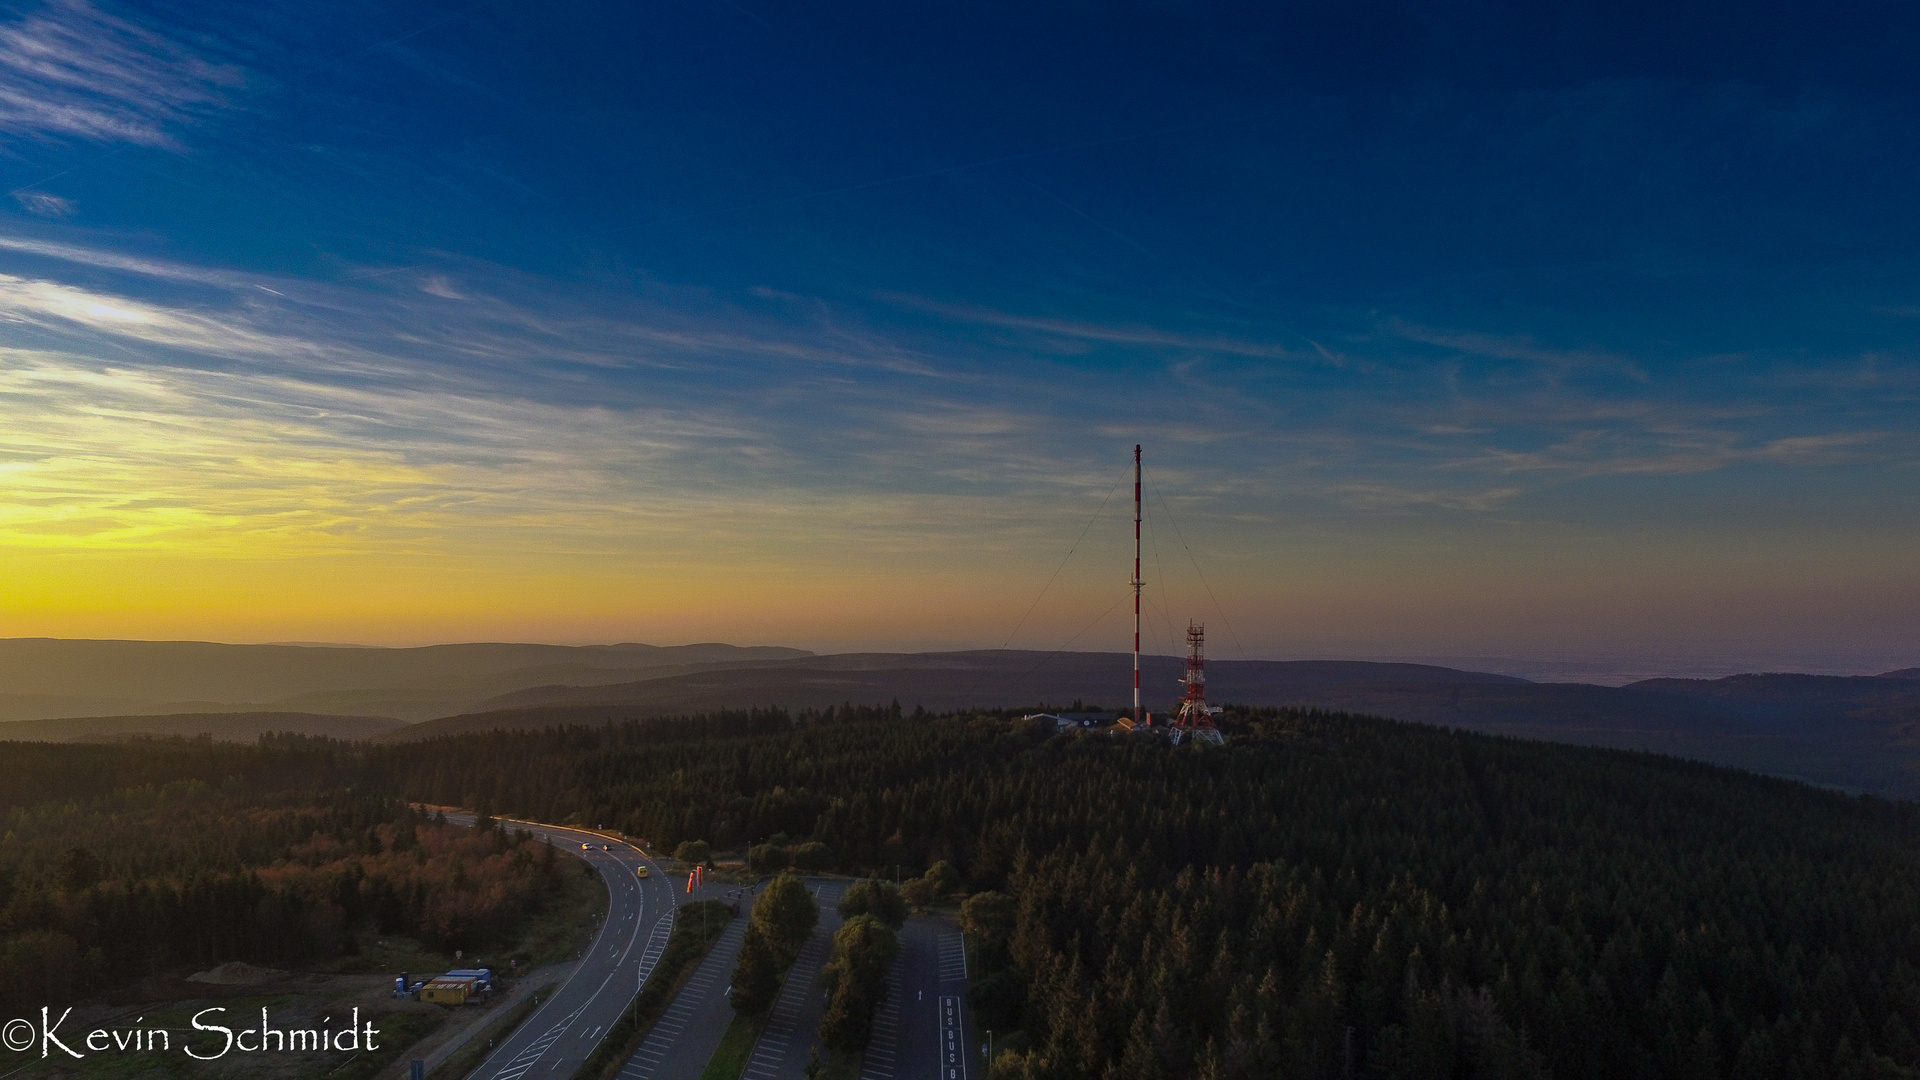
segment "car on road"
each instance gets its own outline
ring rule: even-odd
[[[648,867],[644,865],[641,865],[636,868],[636,876],[643,879],[649,877],[649,872]]]
[[[601,850],[606,851],[610,851],[610,846],[606,844],[601,844]]]
[[[589,843],[584,842],[580,845],[582,850],[591,850],[593,846]]]

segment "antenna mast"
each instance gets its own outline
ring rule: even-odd
[[[1141,444],[1135,444],[1135,480],[1134,487],[1135,515],[1134,520],[1136,545],[1133,577],[1131,583],[1134,595],[1135,628],[1133,646],[1133,712],[1136,725],[1144,723],[1140,697],[1140,637],[1141,615],[1140,599],[1143,583],[1141,576]]]
[[[1170,740],[1177,746],[1184,736],[1191,736],[1196,742],[1217,745],[1224,741],[1212,717],[1221,711],[1219,707],[1209,706],[1205,699],[1204,628],[1199,624],[1191,622],[1186,634],[1189,650],[1183,682],[1185,689],[1169,731]]]

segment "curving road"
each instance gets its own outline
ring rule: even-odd
[[[651,973],[671,931],[677,896],[671,880],[632,846],[588,831],[502,819],[501,824],[530,830],[537,839],[549,840],[560,850],[582,858],[598,870],[607,884],[610,900],[608,916],[572,975],[529,1019],[507,1037],[467,1080],[567,1080],[578,1070]],[[448,813],[448,821],[471,826],[473,815]],[[649,878],[639,880],[635,870],[643,864],[649,868]]]

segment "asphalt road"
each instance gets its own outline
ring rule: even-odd
[[[889,996],[876,1014],[873,1038],[863,1060],[861,1080],[969,1080],[970,1075],[981,1074],[978,1042],[985,1037],[974,1031],[965,1005],[966,967],[961,932],[953,922],[945,918],[911,917],[899,933],[901,952],[889,974]]]
[[[585,859],[606,880],[610,899],[608,915],[573,974],[531,1017],[501,1043],[468,1080],[564,1080],[574,1074],[629,1003],[657,961],[671,931],[676,901],[674,883],[634,847],[586,831],[502,820],[503,824],[530,829],[538,839],[550,839],[560,851]],[[449,821],[471,825],[472,815],[448,814]],[[645,864],[651,876],[639,880],[635,870]]]
[[[649,973],[669,935],[678,894],[675,883],[632,847],[581,830],[526,824],[541,839],[551,838],[560,850],[586,859],[607,879],[611,901],[609,915],[579,967],[553,997],[503,1042],[468,1080],[564,1080],[577,1071]],[[973,1031],[965,1006],[966,970],[960,930],[948,919],[914,917],[900,931],[901,953],[889,974],[890,994],[876,1017],[874,1037],[863,1063],[861,1080],[967,1080],[978,1072],[983,1034]],[[703,1069],[733,1013],[724,995],[753,894],[741,894],[742,913],[621,1073],[626,1080],[694,1080]],[[840,921],[835,906],[847,881],[806,880],[821,907],[821,918],[776,1000],[773,1014],[747,1065],[746,1080],[800,1080],[826,999],[816,980]],[[710,886],[700,889],[699,898],[726,898],[734,889]],[[451,822],[471,824],[471,815],[448,815]],[[649,865],[649,879],[637,879],[635,867]]]
[[[816,1044],[818,1023],[825,1010],[826,995],[816,980],[830,953],[832,936],[843,924],[836,905],[849,882],[803,878],[821,908],[819,922],[798,954],[774,1002],[768,1020],[744,1070],[744,1080],[803,1080],[810,1049]]]
[[[727,994],[748,921],[745,910],[735,918],[620,1072],[618,1080],[697,1080],[712,1057],[735,1015]]]
[[[899,933],[901,951],[888,975],[889,993],[876,1014],[872,1041],[863,1058],[861,1080],[965,1080],[985,1073],[980,1067],[980,1034],[974,1031],[965,1003],[967,976],[962,933],[950,919],[934,917],[911,917]],[[772,1016],[745,1070],[745,1080],[803,1080],[808,1051],[817,1041],[817,1027],[827,1000],[816,978],[841,921],[835,906],[847,882],[806,879],[821,905],[821,920],[794,965],[774,1005]],[[698,1069],[682,1075],[657,1074],[649,1080],[697,1080]]]

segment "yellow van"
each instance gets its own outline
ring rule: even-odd
[[[643,864],[636,867],[636,874],[638,878],[649,878],[649,870],[647,866]]]

